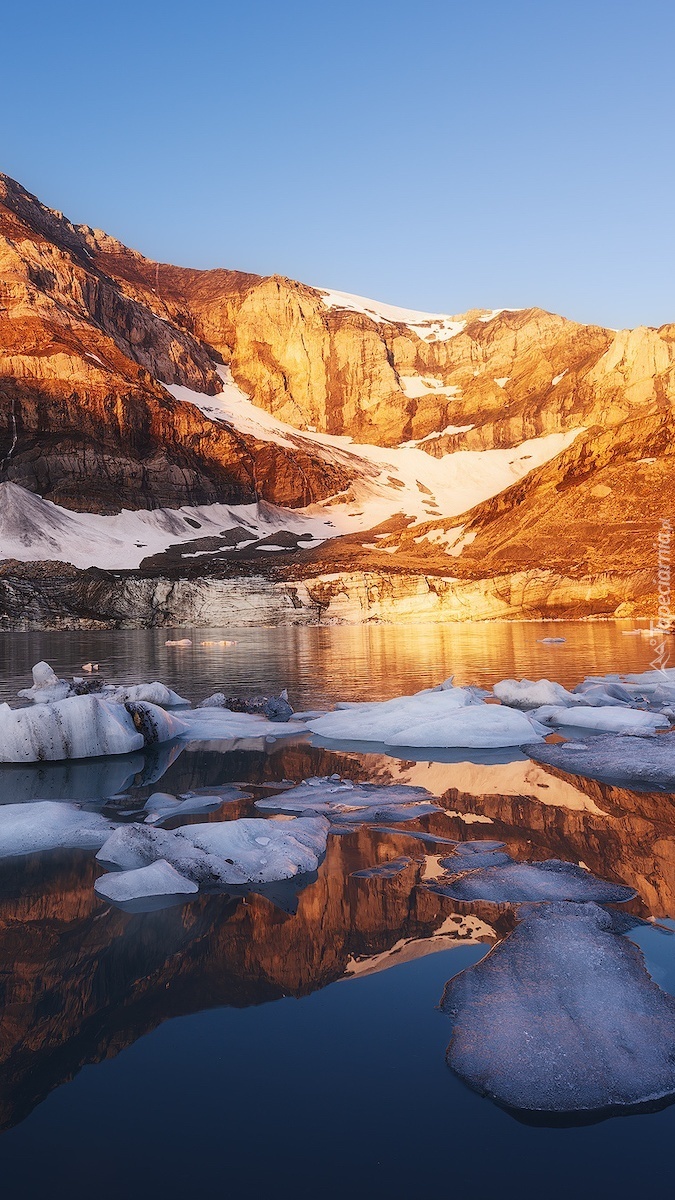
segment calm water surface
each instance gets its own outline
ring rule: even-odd
[[[566,1128],[528,1126],[467,1089],[443,1064],[451,1026],[437,1007],[447,979],[481,957],[506,929],[493,906],[459,904],[420,887],[444,846],[364,828],[332,836],[317,877],[275,895],[201,896],[191,904],[133,916],[98,902],[91,886],[98,872],[91,853],[56,852],[0,862],[0,1178],[7,1197],[176,1197],[233,1194],[250,1198],[471,1196],[626,1197],[671,1187],[675,1108]],[[196,751],[168,749],[95,763],[0,769],[0,802],[76,798],[95,807],[120,789],[139,796],[235,781],[258,785],[336,771],[348,777],[423,784],[442,798],[443,811],[408,827],[438,838],[504,840],[514,858],[583,860],[597,875],[630,884],[638,894],[629,911],[668,925],[675,916],[675,800],[548,774],[515,753],[505,762],[416,762],[310,745],[307,739],[269,743],[249,741]],[[168,649],[166,631],[1,635],[0,689],[10,699],[41,657],[65,675],[94,658],[111,681],[162,680],[195,701],[217,690],[245,693],[288,688],[296,708],[411,692],[455,673],[457,682],[491,683],[508,675],[546,676],[571,685],[587,674],[646,670],[652,653],[646,638],[623,636],[621,623],[559,623],[450,627],[194,631],[189,649]],[[645,925],[634,933],[660,986],[675,992],[675,938]],[[404,854],[412,861],[392,878],[354,878],[353,871]],[[249,810],[237,802],[207,819],[229,819]],[[235,636],[234,648],[202,647],[199,642]],[[564,635],[565,644],[545,647],[537,638]]]

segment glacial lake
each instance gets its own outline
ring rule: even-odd
[[[438,1008],[446,981],[483,957],[508,928],[496,906],[453,901],[430,890],[446,840],[499,839],[515,859],[563,859],[637,891],[625,910],[646,922],[630,931],[660,987],[675,994],[675,800],[547,771],[515,751],[392,758],[376,748],[337,747],[284,736],[177,751],[171,746],[98,762],[0,768],[0,803],[72,798],[94,809],[121,791],[143,799],[156,790],[179,792],[238,781],[260,796],[273,782],[337,773],[348,779],[420,784],[441,798],[443,811],[389,831],[365,826],[332,835],[316,878],[238,897],[202,894],[190,903],[143,913],[125,913],[96,899],[92,883],[100,872],[92,852],[56,851],[0,861],[0,1177],[5,1196],[25,1198],[238,1196],[302,1200],[313,1197],[389,1200],[451,1194],[518,1197],[630,1197],[671,1186],[675,1106],[594,1121],[529,1123],[470,1090],[444,1064],[452,1023]],[[287,690],[295,709],[328,707],[337,700],[384,699],[430,686],[453,674],[456,683],[488,685],[508,676],[552,679],[572,687],[586,675],[646,671],[654,654],[646,637],[626,635],[624,622],[553,622],[448,626],[118,631],[0,634],[0,701],[29,684],[31,665],[42,658],[67,677],[92,660],[113,683],[161,680],[195,703],[217,690],[238,696]],[[408,861],[391,877],[353,874],[400,856]],[[225,820],[250,812],[237,801],[202,819]],[[177,638],[191,638],[191,646],[165,646]]]

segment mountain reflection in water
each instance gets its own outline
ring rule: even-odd
[[[638,897],[626,907],[637,916],[675,917],[675,797],[628,791],[544,768],[516,755],[514,761],[500,764],[416,762],[321,748],[301,741],[232,745],[228,751],[162,751],[159,755],[53,767],[0,769],[0,788],[4,801],[48,796],[91,799],[125,788],[143,799],[158,785],[173,793],[235,781],[255,786],[336,773],[355,780],[422,785],[439,797],[443,810],[396,830],[366,826],[331,835],[317,878],[300,882],[294,903],[275,902],[269,895],[203,896],[186,905],[133,916],[99,902],[92,887],[99,870],[90,852],[54,852],[0,863],[0,990],[3,1018],[0,1028],[0,1124],[6,1128],[23,1119],[56,1085],[72,1077],[83,1064],[109,1058],[169,1017],[218,1006],[252,1007],[283,996],[305,996],[340,978],[363,975],[449,946],[493,941],[513,927],[513,913],[507,905],[456,902],[425,889],[447,840],[502,840],[515,859],[580,861],[601,878],[631,885]],[[353,877],[355,872],[404,856],[410,860],[391,876]],[[226,805],[207,820],[231,819],[252,810],[252,801]]]

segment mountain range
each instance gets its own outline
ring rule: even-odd
[[[71,223],[6,176],[0,176],[0,626],[129,625],[656,615],[659,531],[672,510],[674,472],[675,325],[618,331],[580,324],[536,308],[477,310],[454,316],[415,312],[286,279],[222,269],[201,271],[152,262],[99,230]]]

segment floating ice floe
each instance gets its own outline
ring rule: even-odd
[[[457,747],[495,747],[518,746],[525,741],[535,740],[546,730],[527,714],[499,705],[485,704],[476,689],[451,688],[446,690],[432,690],[379,703],[359,704],[356,709],[340,709],[308,722],[308,728],[322,737],[337,740],[378,742],[393,746],[448,748]]]
[[[474,1089],[510,1109],[553,1114],[594,1113],[605,1114],[652,1103],[675,1094],[675,999],[661,990],[648,974],[640,950],[615,930],[617,919],[594,903],[581,904],[559,902],[520,909],[518,927],[477,964],[457,975],[446,987],[442,1007],[455,1021],[447,1056],[448,1064]]]
[[[114,826],[98,813],[84,811],[75,805],[56,801],[38,801],[28,804],[12,804],[0,805],[0,858],[18,856],[60,848],[92,850],[98,850],[110,836]]]
[[[196,883],[179,874],[170,863],[162,859],[158,859],[147,866],[132,870],[109,873],[97,879],[94,885],[95,892],[102,898],[118,904],[144,899],[163,897],[186,897],[196,894],[199,889]]]
[[[583,698],[568,691],[561,685],[546,679],[532,681],[525,678],[520,680],[506,679],[494,685],[493,694],[503,704],[514,708],[533,709],[545,705],[571,706],[585,703]]]
[[[607,903],[625,902],[635,895],[633,889],[601,880],[577,864],[556,860],[541,862],[516,862],[506,853],[497,849],[500,844],[475,842],[458,845],[455,853],[440,863],[449,872],[447,877],[434,880],[431,889],[459,900],[513,903],[549,900]]]
[[[247,799],[251,799],[251,795],[236,786],[215,788],[212,794],[186,793],[179,798],[167,793],[158,792],[151,795],[145,803],[144,808],[147,813],[146,824],[157,825],[170,818],[215,811],[225,803]]]
[[[331,822],[352,824],[380,821],[408,821],[440,811],[429,792],[425,788],[400,785],[383,786],[372,784],[354,784],[347,780],[324,778],[312,778],[281,794],[256,801],[255,808],[266,811],[288,813],[307,816],[320,815],[328,817]]]
[[[95,696],[76,696],[44,706],[40,705],[13,711],[7,704],[0,705],[0,762],[35,762],[85,758],[128,753],[148,745],[169,741],[186,731],[183,723],[157,706],[141,703],[126,706],[110,702]]]
[[[641,789],[675,790],[675,732],[649,736],[601,736],[590,739],[588,743],[572,742],[556,745],[541,743],[523,746],[524,752],[534,760],[561,770],[606,782]]]
[[[322,817],[270,820],[247,818],[221,823],[190,825],[171,831],[135,824],[121,826],[108,838],[96,857],[105,865],[125,871],[135,870],[162,859],[171,864],[179,874],[202,887],[217,888],[274,882],[316,870],[326,847],[329,822]]]
[[[669,727],[670,721],[665,715],[622,707],[579,707],[569,708],[553,705],[546,705],[535,710],[533,714],[534,718],[544,725],[556,725],[571,726],[591,731],[610,732],[625,734],[639,734],[652,733],[659,729]]]
[[[72,693],[72,685],[66,680],[60,679],[46,661],[41,661],[32,668],[33,685],[29,688],[23,689],[18,692],[19,697],[27,699],[36,704],[44,704],[53,703],[64,699]]]
[[[231,712],[227,708],[214,707],[200,708],[193,710],[181,710],[180,718],[186,727],[185,738],[191,741],[224,741],[243,738],[270,737],[282,737],[307,733],[306,724],[294,721],[279,722],[270,720],[262,716]]]

